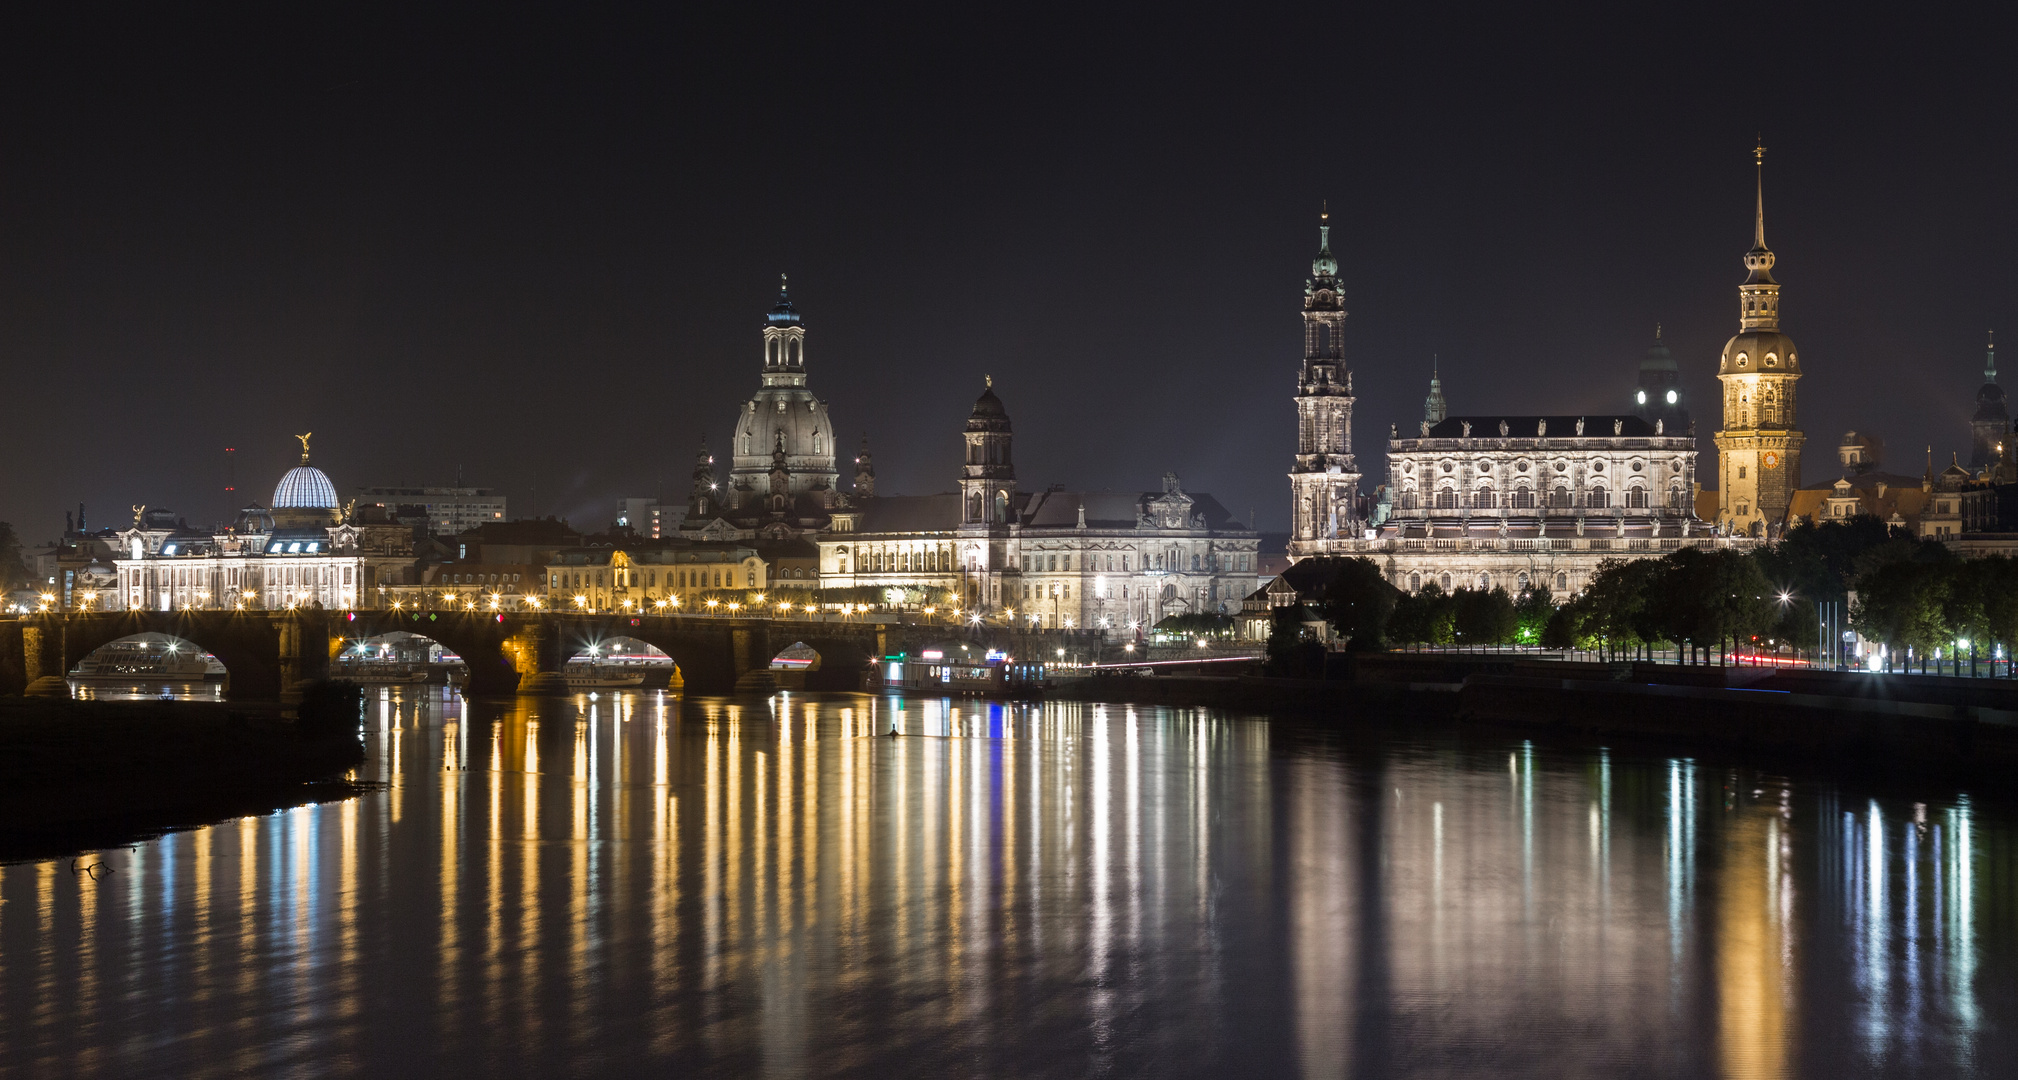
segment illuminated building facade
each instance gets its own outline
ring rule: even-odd
[[[117,600],[109,606],[130,610],[231,609],[280,609],[290,607],[359,608],[385,606],[387,588],[408,582],[414,568],[413,528],[394,521],[379,507],[342,509],[328,476],[311,465],[304,435],[301,463],[277,483],[271,509],[255,504],[244,509],[234,525],[211,533],[193,529],[164,513],[137,508],[133,525],[117,534],[122,557],[115,561]]]
[[[1721,544],[1694,512],[1696,448],[1693,436],[1635,416],[1448,416],[1435,423],[1425,417],[1417,434],[1388,440],[1388,511],[1375,536],[1342,552],[1373,558],[1393,585],[1413,592],[1433,583],[1446,590],[1505,588],[1510,594],[1540,588],[1560,596],[1580,591],[1604,561],[1666,554],[1683,546]]]
[[[964,430],[965,455],[957,491],[925,496],[864,495],[858,478],[856,498],[833,514],[832,528],[819,537],[820,583],[823,588],[871,586],[898,591],[922,604],[948,604],[976,614],[1007,615],[1048,627],[1106,630],[1113,635],[1183,613],[1234,613],[1255,586],[1258,537],[1208,494],[1185,492],[1175,474],[1165,474],[1161,491],[1119,492],[1019,491],[1013,465],[1011,420],[990,382],[972,409]]]

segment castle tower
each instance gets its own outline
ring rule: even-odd
[[[976,401],[965,428],[966,455],[960,482],[963,526],[1006,525],[1009,521],[1015,482],[1011,450],[1012,428],[1004,407],[992,390],[992,378],[988,378],[984,392]]]
[[[719,513],[720,509],[718,483],[714,469],[714,459],[708,448],[703,434],[692,473],[692,484],[687,519],[697,525],[704,523]]]
[[[875,493],[875,472],[866,434],[862,438],[860,448],[855,459],[855,469],[854,490],[858,496],[873,497]]]
[[[1670,351],[1664,343],[1661,326],[1657,323],[1654,341],[1639,362],[1637,388],[1634,393],[1635,415],[1651,423],[1657,420],[1665,421],[1666,432],[1679,434],[1688,430],[1691,419],[1687,411],[1684,393],[1679,383],[1678,369]]]
[[[1765,536],[1783,529],[1793,492],[1800,487],[1800,454],[1805,435],[1797,428],[1796,384],[1801,372],[1794,343],[1780,331],[1778,304],[1780,286],[1770,273],[1776,258],[1764,242],[1762,166],[1764,146],[1755,148],[1757,203],[1754,246],[1744,256],[1749,275],[1740,288],[1741,329],[1722,350],[1718,373],[1723,392],[1722,429],[1713,437],[1719,454],[1719,525],[1737,534]]]
[[[1972,418],[1972,456],[1970,468],[1975,471],[1996,466],[2003,460],[2003,449],[2011,431],[2010,417],[2004,393],[1997,384],[1993,335],[1988,346],[1984,373],[1985,381],[1976,394],[1976,409]]]
[[[1424,402],[1424,422],[1432,425],[1442,422],[1447,414],[1446,400],[1442,391],[1437,360],[1433,356],[1433,370],[1429,392]]]
[[[1292,559],[1321,554],[1354,537],[1358,527],[1358,475],[1351,450],[1352,380],[1342,354],[1342,334],[1346,313],[1337,276],[1337,263],[1330,250],[1327,211],[1320,217],[1320,248],[1312,264],[1312,278],[1306,282],[1304,303],[1305,345],[1297,392],[1298,444],[1292,473],[1292,532],[1287,551]]]
[[[740,412],[733,427],[731,486],[728,508],[775,509],[777,494],[771,482],[776,451],[782,444],[787,482],[783,493],[790,501],[809,492],[828,502],[836,490],[838,475],[832,429],[825,404],[808,390],[804,361],[805,329],[782,277],[777,302],[767,316],[762,333],[764,353],[761,387]]]

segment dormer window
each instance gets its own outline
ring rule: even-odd
[[[1768,367],[1774,367],[1777,363],[1777,354],[1767,353],[1764,359],[1764,365]]]
[[[1735,359],[1735,363],[1738,368],[1746,368],[1748,365],[1748,358],[1747,354],[1740,352]]]

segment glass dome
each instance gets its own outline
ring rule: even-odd
[[[338,507],[337,496],[333,484],[321,470],[305,464],[291,470],[281,479],[274,492],[272,506],[276,509],[334,509]]]

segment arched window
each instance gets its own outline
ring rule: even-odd
[[[1568,590],[1568,578],[1566,572],[1558,572],[1556,575],[1556,591],[1566,593]]]
[[[817,431],[813,434],[812,445],[812,452],[818,454],[822,452],[822,435]]]
[[[1520,509],[1531,509],[1535,507],[1535,497],[1532,489],[1523,486],[1516,488],[1512,496],[1512,507]]]
[[[1447,572],[1441,575],[1440,580],[1440,587],[1447,592],[1452,588],[1452,576]]]
[[[1421,588],[1421,577],[1420,573],[1410,573],[1408,580],[1408,588],[1411,593],[1419,592]]]
[[[1456,495],[1454,489],[1445,486],[1436,493],[1436,509],[1456,509]]]
[[[1492,587],[1490,574],[1486,572],[1481,572],[1477,575],[1476,582],[1476,588],[1482,591],[1488,590]]]
[[[1631,508],[1645,508],[1647,504],[1647,498],[1645,488],[1636,485],[1629,488],[1627,506]]]
[[[1524,593],[1530,589],[1530,579],[1527,573],[1524,571],[1517,574],[1516,581],[1517,591]]]
[[[1597,486],[1590,490],[1587,506],[1591,508],[1605,508],[1610,506],[1608,491],[1603,487]]]
[[[1572,500],[1570,489],[1565,486],[1558,486],[1551,494],[1550,505],[1555,508],[1566,509],[1572,507]]]
[[[1670,486],[1668,494],[1668,505],[1672,508],[1682,508],[1684,504],[1684,494],[1683,489],[1678,483]]]
[[[1472,504],[1473,509],[1490,509],[1496,506],[1496,500],[1494,490],[1489,486],[1479,488],[1474,492]]]

